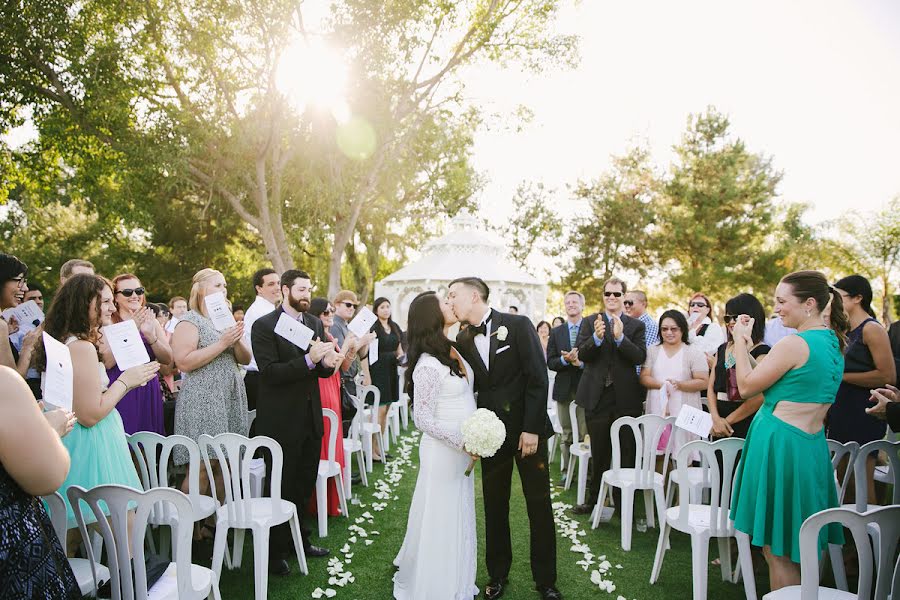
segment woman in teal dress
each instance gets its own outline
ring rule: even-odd
[[[66,345],[70,351],[73,370],[73,410],[78,421],[71,432],[62,440],[71,457],[71,469],[59,491],[65,499],[69,528],[75,527],[74,515],[65,491],[74,484],[88,489],[105,484],[118,484],[142,489],[130,453],[121,418],[115,407],[127,392],[153,379],[160,366],[155,362],[127,369],[111,386],[98,356],[99,327],[115,310],[111,285],[106,279],[95,275],[81,274],[68,279],[57,293],[46,315],[44,331]],[[39,370],[45,371],[46,359],[43,343],[38,345],[36,363]],[[55,404],[52,392],[45,390],[44,401],[48,404]],[[95,520],[91,511],[82,511],[87,523]],[[77,540],[77,529],[70,531]]]
[[[775,311],[787,327],[797,328],[798,333],[784,338],[773,347],[766,360],[752,370],[749,357],[753,319],[742,314],[733,330],[738,390],[743,398],[764,394],[764,402],[750,426],[735,481],[731,513],[736,529],[748,534],[753,545],[762,546],[769,568],[771,590],[800,583],[799,529],[805,519],[815,513],[838,505],[833,472],[823,426],[825,417],[834,400],[843,375],[843,353],[849,323],[839,294],[830,287],[822,272],[802,271],[786,275],[776,288]],[[821,549],[828,543],[844,543],[840,525],[832,524],[822,530],[819,541]],[[823,312],[830,305],[829,323],[823,321]]]

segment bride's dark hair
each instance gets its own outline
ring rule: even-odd
[[[444,318],[437,295],[432,291],[420,293],[411,303],[408,316],[408,341],[409,345],[407,370],[405,376],[405,390],[411,399],[414,399],[413,388],[413,374],[416,366],[422,354],[427,353],[449,368],[452,374],[461,377],[463,376],[457,361],[451,355],[452,342],[443,334]]]

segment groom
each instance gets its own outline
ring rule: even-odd
[[[546,365],[536,330],[527,317],[493,311],[488,304],[489,288],[480,278],[466,277],[450,282],[449,301],[457,318],[470,325],[458,335],[458,350],[474,369],[478,406],[494,411],[507,428],[506,442],[494,456],[482,459],[482,469],[486,530],[486,560],[490,580],[485,589],[485,598],[492,600],[502,597],[507,585],[512,559],[509,519],[509,503],[513,462],[517,465],[525,496],[530,525],[531,567],[536,587],[544,600],[561,600],[562,595],[556,588],[556,536],[551,502],[546,439],[553,433],[547,412],[548,380]]]

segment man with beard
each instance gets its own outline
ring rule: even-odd
[[[282,446],[284,457],[282,484],[282,497],[296,505],[300,521],[304,548],[308,558],[328,555],[328,550],[310,544],[308,530],[303,527],[303,516],[315,486],[324,427],[318,379],[329,377],[343,358],[326,339],[322,322],[306,312],[310,307],[311,283],[308,273],[297,270],[287,270],[280,279],[283,302],[278,309],[256,320],[251,333],[253,353],[259,369],[259,396],[257,405],[256,434],[273,437]],[[286,559],[292,547],[292,540],[288,523],[271,531],[269,573],[285,576],[290,570]],[[283,315],[300,322],[315,333],[307,349],[303,349],[275,332],[276,325]],[[271,457],[266,453],[266,495],[269,494],[272,470]]]

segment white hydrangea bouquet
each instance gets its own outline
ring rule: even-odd
[[[468,453],[480,457],[491,457],[499,450],[506,438],[506,427],[494,412],[480,407],[461,425],[464,448]],[[473,458],[464,475],[469,476],[474,468],[475,460]]]

